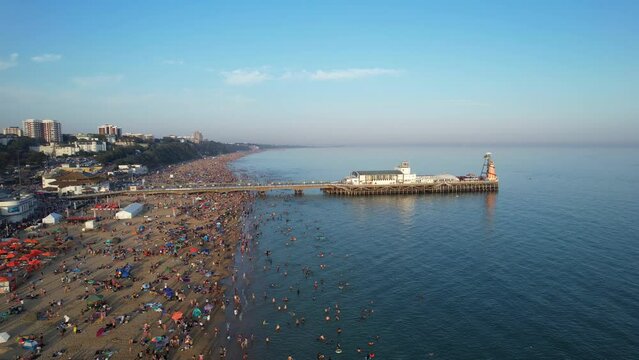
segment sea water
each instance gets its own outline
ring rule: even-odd
[[[362,359],[373,352],[375,359],[639,359],[639,186],[639,151],[635,148],[416,147],[412,148],[311,148],[264,151],[241,159],[233,165],[237,172],[256,181],[336,181],[353,171],[391,169],[401,161],[409,160],[414,173],[424,174],[481,172],[484,151],[492,151],[501,186],[498,193],[403,195],[364,197],[331,197],[312,190],[297,198],[289,192],[272,193],[255,201],[251,229],[257,234],[250,254],[238,255],[236,283],[231,285],[242,297],[241,317],[230,314],[230,335],[253,336],[249,359],[315,359],[319,352],[333,359]],[[227,347],[240,354],[232,340]]]

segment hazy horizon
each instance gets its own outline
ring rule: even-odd
[[[4,1],[0,7],[0,126],[21,126],[25,118],[55,119],[63,123],[63,133],[94,132],[105,122],[123,127],[123,132],[188,135],[199,129],[207,139],[226,142],[331,146],[484,144],[505,145],[584,145],[633,146],[639,144],[639,22],[639,3],[628,1],[607,2],[585,1],[484,2],[460,1],[441,3],[416,1],[386,2],[253,2],[169,2]]]

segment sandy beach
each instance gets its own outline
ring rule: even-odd
[[[114,220],[114,210],[98,211],[99,229],[83,231],[83,223],[73,224],[66,222],[39,230],[39,236],[30,236],[39,242],[36,248],[52,248],[56,255],[38,269],[14,292],[0,296],[0,311],[4,312],[13,307],[22,306],[22,313],[8,315],[0,325],[0,331],[9,333],[12,337],[0,347],[0,359],[31,359],[39,353],[41,358],[84,359],[135,359],[213,359],[224,358],[224,350],[215,340],[225,337],[224,308],[232,306],[241,311],[232,296],[226,296],[220,280],[233,275],[234,254],[246,236],[242,231],[243,219],[250,214],[252,197],[247,193],[224,194],[124,196],[107,200],[122,207],[135,202],[144,203],[144,213],[129,220]],[[146,184],[201,180],[207,182],[231,182],[236,180],[226,164],[246,154],[236,153],[214,158],[201,159],[172,167],[146,177]],[[89,204],[83,210],[89,215],[94,204]],[[34,347],[33,352],[26,349],[25,343]]]

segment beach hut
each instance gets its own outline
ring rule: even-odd
[[[8,293],[12,291],[16,288],[16,283],[15,278],[11,277],[4,276],[0,276],[0,294],[7,293]]]
[[[144,205],[140,203],[133,203],[131,204],[130,204],[120,211],[116,213],[115,217],[120,220],[123,219],[131,219],[136,216],[140,214],[143,211]]]
[[[63,216],[60,214],[53,212],[54,213],[50,213],[49,215],[42,219],[42,223],[51,225],[52,224],[56,224],[60,223],[63,219]]]

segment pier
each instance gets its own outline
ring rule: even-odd
[[[459,182],[449,182],[421,184],[405,184],[383,185],[350,185],[342,184],[321,188],[324,193],[328,195],[349,196],[385,195],[404,194],[450,193],[481,192],[494,192],[498,191],[498,182],[484,181],[461,181]]]
[[[296,196],[301,196],[305,190],[320,189],[325,195],[346,196],[359,196],[405,194],[450,193],[479,192],[498,192],[498,182],[486,181],[466,181],[431,183],[421,183],[382,185],[357,185],[340,183],[314,182],[307,182],[268,184],[223,184],[219,185],[213,184],[202,186],[178,187],[150,188],[144,189],[112,191],[78,195],[62,196],[67,199],[86,199],[119,195],[142,195],[175,194],[222,193],[249,191],[264,195],[268,192],[285,190],[292,191]]]

